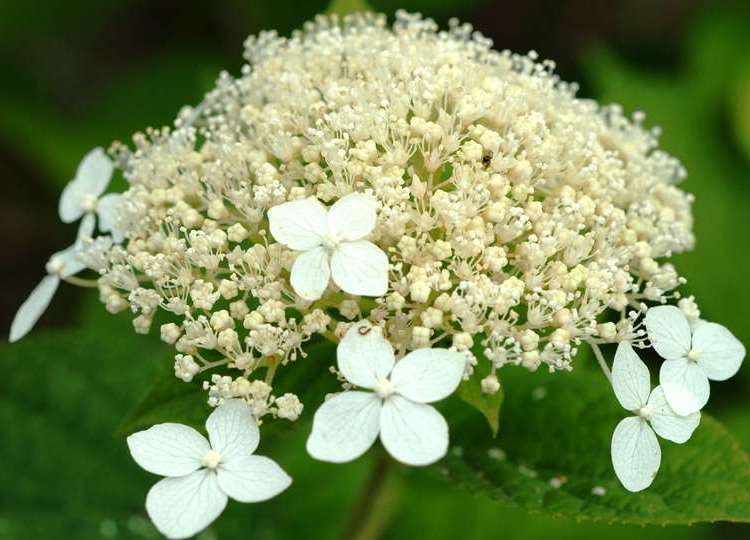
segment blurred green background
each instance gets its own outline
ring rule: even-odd
[[[69,244],[75,229],[58,224],[56,210],[60,188],[70,179],[81,156],[91,147],[129,138],[135,130],[168,124],[182,105],[198,103],[221,69],[239,73],[243,39],[263,28],[275,28],[285,34],[328,6],[326,0],[231,0],[212,2],[126,0],[0,1],[0,178],[9,189],[0,200],[0,219],[5,245],[0,257],[4,286],[0,290],[0,326],[8,328],[14,311],[41,276],[47,255]],[[580,81],[582,96],[622,103],[627,111],[646,110],[649,124],[663,126],[663,147],[683,161],[690,174],[683,188],[695,194],[697,250],[675,258],[706,318],[726,324],[746,345],[750,342],[750,293],[747,286],[750,231],[750,2],[668,0],[588,1],[378,0],[369,2],[373,8],[390,13],[397,7],[422,12],[444,23],[453,15],[471,23],[500,47],[522,52],[532,49],[556,61],[562,79]],[[133,336],[128,317],[108,317],[92,295],[64,286],[32,337],[19,344],[1,346],[0,411],[0,539],[71,538],[158,538],[141,509],[147,488],[156,480],[132,464],[122,439],[114,434],[120,421],[146,393],[152,380],[168,362],[169,350],[155,339]],[[457,489],[426,471],[406,471],[392,478],[386,489],[384,520],[373,529],[386,538],[599,538],[709,539],[750,537],[748,526],[725,524],[657,528],[584,523],[533,515]],[[369,458],[335,468],[313,463],[301,453],[305,430],[297,430],[282,444],[261,445],[262,453],[272,455],[295,476],[295,489],[262,506],[231,504],[222,518],[200,538],[336,538],[366,477]],[[708,409],[750,447],[750,369],[744,368],[734,380],[717,388]]]

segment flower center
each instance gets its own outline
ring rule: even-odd
[[[47,273],[51,275],[57,275],[61,274],[65,267],[65,263],[63,259],[59,257],[54,256],[47,262],[46,269]]]
[[[95,210],[97,202],[97,197],[91,194],[87,194],[82,197],[81,202],[81,208],[86,212],[92,212]]]
[[[329,233],[323,237],[322,242],[323,247],[330,252],[334,251],[339,247],[341,243],[341,239],[337,235]]]
[[[653,406],[648,404],[642,407],[636,411],[637,415],[646,420],[650,420],[655,414],[655,410]]]
[[[699,359],[700,355],[700,351],[699,351],[695,349],[691,349],[688,353],[687,356],[688,360],[695,361]]]
[[[378,381],[375,385],[373,389],[375,393],[379,398],[383,399],[387,398],[394,393],[394,387],[392,382],[385,378]]]
[[[211,449],[204,456],[202,460],[202,464],[206,467],[210,469],[216,469],[222,461],[222,456],[218,451]]]

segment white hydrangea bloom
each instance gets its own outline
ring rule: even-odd
[[[683,311],[675,306],[658,306],[648,309],[645,318],[645,323],[652,346],[664,360],[660,370],[660,382],[670,406],[679,414],[688,415],[701,410],[708,401],[710,392],[709,380],[724,381],[736,374],[740,367],[746,353],[744,346],[729,330],[719,324],[698,320],[692,325]]]
[[[339,370],[350,384],[372,391],[345,391],[327,400],[315,413],[312,432],[307,442],[307,451],[317,459],[338,463],[350,461],[362,455],[374,442],[378,435],[387,451],[396,459],[406,464],[419,466],[431,464],[444,456],[448,447],[448,427],[444,418],[436,409],[428,404],[446,398],[456,389],[463,375],[466,361],[462,354],[442,349],[420,349],[410,353],[396,363],[393,347],[383,336],[381,330],[367,322],[361,322],[351,327],[338,347],[337,356]]]
[[[290,282],[296,293],[306,300],[316,300],[322,296],[331,278],[345,292],[356,295],[369,296],[381,296],[386,293],[388,286],[388,260],[386,254],[373,243],[364,239],[373,231],[376,223],[377,201],[373,196],[359,193],[352,193],[341,198],[328,210],[315,198],[292,201],[270,208],[268,212],[270,231],[277,241],[300,253],[292,266]]]
[[[367,319],[379,326],[400,355],[447,342],[467,356],[465,376],[494,373],[480,384],[486,393],[497,392],[505,365],[568,372],[581,344],[646,340],[630,307],[670,301],[683,281],[669,258],[693,247],[692,196],[679,188],[686,173],[678,161],[659,149],[657,131],[644,127],[642,114],[627,118],[619,108],[576,97],[576,85],[561,81],[548,60],[491,49],[491,42],[461,23],[440,31],[434,21],[400,12],[390,27],[385,16],[320,17],[286,39],[267,32],[246,40],[245,65],[238,77],[223,74],[198,108],[184,110],[171,127],[134,134],[132,148],[116,143],[110,152],[128,185],[112,217],[123,244],[94,241],[85,246],[89,267],[97,272],[101,300],[112,314],[131,309],[135,332],[146,333],[161,310],[174,322],[161,335],[180,355],[174,374],[188,382],[196,373],[221,368],[204,384],[211,406],[232,398],[246,401],[257,416],[294,419],[303,405],[274,391],[274,378],[308,353],[310,342],[339,339],[352,320]],[[100,150],[88,155],[61,203],[61,217],[94,222],[112,165]],[[258,379],[269,385],[267,397],[246,391]],[[699,313],[696,304],[680,304],[691,317]],[[100,228],[107,229],[107,211],[99,215]]]
[[[649,371],[628,342],[623,342],[618,345],[612,370],[612,383],[615,394],[621,406],[636,415],[624,419],[618,424],[612,436],[611,449],[612,462],[617,476],[626,489],[633,492],[640,491],[650,486],[658,471],[661,461],[661,450],[655,434],[676,443],[685,443],[700,423],[700,413],[696,412],[687,416],[679,416],[668,404],[661,386],[651,389]]]
[[[227,400],[211,413],[206,423],[208,439],[189,426],[173,423],[159,424],[130,436],[127,440],[132,457],[144,470],[166,477],[152,487],[146,498],[146,508],[149,516],[159,531],[169,538],[187,538],[201,531],[217,518],[226,506],[228,498],[245,503],[260,502],[278,495],[290,485],[291,479],[274,461],[265,457],[252,455],[259,443],[259,430],[248,405],[240,400]]]
[[[97,215],[99,219],[99,229],[103,232],[111,232],[116,242],[122,241],[122,234],[117,226],[117,218],[123,199],[123,194],[115,193],[102,196],[109,184],[114,170],[114,165],[102,148],[97,147],[86,154],[80,163],[75,177],[64,189],[59,202],[59,217],[65,223],[72,223],[83,217],[82,228],[92,228]]]
[[[184,326],[225,309],[229,315],[205,340],[183,335],[173,343],[178,352],[195,357],[208,345],[226,359],[219,365],[238,370],[232,377],[253,380],[270,362],[291,370],[312,339],[335,337],[339,325],[361,317],[381,324],[393,345],[404,353],[442,341],[480,347],[492,373],[508,365],[569,371],[581,343],[643,339],[626,307],[667,300],[683,281],[667,258],[693,247],[691,196],[677,187],[685,173],[678,161],[658,149],[657,133],[642,126],[642,115],[628,120],[619,109],[576,98],[575,86],[560,81],[547,61],[491,49],[490,43],[466,25],[455,24],[441,32],[433,21],[400,12],[391,28],[382,15],[357,15],[341,19],[321,17],[287,39],[267,32],[246,41],[247,66],[236,79],[224,74],[199,108],[183,112],[172,127],[134,135],[134,149],[116,145],[112,151],[129,185],[116,219],[128,241],[110,248],[108,261],[98,267],[103,300],[112,312],[130,301],[133,287],[151,289],[161,297],[157,307],[181,318]],[[151,317],[133,303],[137,331],[146,332]],[[620,320],[603,324],[604,313],[617,313]]]

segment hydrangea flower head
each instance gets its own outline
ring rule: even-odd
[[[342,390],[318,406],[307,448],[312,457],[332,462],[353,461],[380,439],[390,455],[406,465],[428,465],[444,457],[449,442],[446,420],[431,404],[453,393],[463,378],[476,383],[484,394],[498,393],[506,366],[570,372],[581,344],[591,345],[622,406],[634,414],[616,426],[611,449],[615,473],[632,492],[649,486],[662,459],[656,435],[681,443],[691,436],[708,395],[708,379],[723,380],[738,370],[745,350],[722,326],[704,322],[691,325],[677,307],[646,307],[678,300],[684,282],[669,257],[693,248],[692,197],[679,186],[686,173],[678,161],[658,148],[658,131],[644,128],[641,113],[628,119],[619,108],[576,97],[576,85],[560,81],[550,61],[493,49],[490,40],[456,22],[440,31],[433,21],[400,12],[390,27],[383,16],[320,17],[286,39],[268,31],[245,42],[245,65],[237,78],[224,73],[199,106],[182,110],[172,127],[135,134],[132,148],[119,143],[87,155],[60,203],[60,218],[68,223],[83,217],[75,254],[55,259],[47,277],[20,311],[10,336],[16,340],[32,328],[61,280],[97,288],[108,312],[131,311],[135,333],[148,334],[158,313],[170,318],[157,332],[174,349],[174,375],[189,384],[200,378],[213,412],[208,421],[209,441],[185,425],[158,425],[128,440],[135,460],[148,470],[167,477],[151,490],[146,507],[160,531],[181,538],[202,529],[220,513],[229,498],[250,502],[275,495],[289,484],[279,467],[254,456],[260,422],[272,419],[295,421],[308,409],[295,392],[279,393],[277,375],[296,367],[320,341],[337,343],[337,368],[320,363],[338,376]],[[648,372],[631,347],[644,347],[648,338],[664,359],[659,386],[651,392]],[[115,167],[129,185],[123,194],[103,195]],[[619,343],[613,374],[598,346]],[[95,279],[72,278],[83,267],[94,272]],[[679,306],[698,312],[684,297]]]
[[[406,352],[440,343],[468,353],[477,345],[494,372],[509,364],[569,371],[579,344],[589,340],[608,342],[639,338],[626,306],[665,300],[682,281],[667,257],[693,247],[691,198],[676,185],[685,174],[678,161],[657,149],[655,134],[612,107],[604,108],[575,96],[575,86],[560,82],[547,62],[491,49],[490,43],[460,24],[439,32],[432,21],[401,13],[391,29],[379,15],[358,15],[341,20],[322,18],[288,39],[267,32],[246,42],[247,69],[236,80],[224,74],[199,109],[186,109],[173,128],[135,136],[135,151],[118,145],[111,150],[128,183],[115,220],[126,239],[124,245],[91,245],[86,258],[99,274],[101,297],[111,311],[132,309],[136,332],[147,332],[157,310],[165,310],[179,319],[161,333],[176,349],[181,377],[201,369],[196,351],[220,356],[236,375],[223,375],[207,386],[212,403],[235,397],[254,402],[259,414],[274,414],[273,397],[242,393],[274,356],[287,368],[305,352],[306,342],[343,334],[353,318],[381,322],[394,348]],[[609,308],[623,314],[617,323],[603,323],[600,319]]]

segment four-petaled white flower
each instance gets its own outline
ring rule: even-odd
[[[259,431],[248,404],[238,400],[228,400],[212,412],[206,423],[209,441],[192,427],[174,423],[159,424],[128,437],[127,441],[134,460],[147,471],[166,477],[152,487],[146,498],[146,508],[149,516],[161,533],[170,538],[184,538],[194,535],[206,527],[218,517],[226,506],[228,498],[247,503],[264,501],[278,495],[290,485],[291,479],[275,462],[266,457],[252,455],[259,443]]]
[[[382,335],[380,328],[371,326],[368,322],[361,322],[351,327],[337,348],[338,369],[351,384],[373,391],[345,391],[327,400],[315,413],[312,432],[307,442],[307,450],[316,459],[338,463],[350,461],[362,455],[374,442],[378,435],[387,451],[400,462],[411,465],[428,465],[444,457],[448,447],[448,427],[444,417],[429,404],[449,396],[461,381],[465,366],[464,355],[444,349],[421,349],[411,352],[396,363],[393,347]]]
[[[731,334],[729,330],[718,324],[699,320],[691,326],[687,318],[679,308],[672,306],[658,306],[649,309],[645,316],[645,323],[650,341],[658,354],[666,360],[661,365],[659,379],[667,400],[674,411],[681,415],[688,415],[702,409],[707,402],[710,394],[709,380],[724,381],[738,372],[745,355],[745,349],[741,342]]]
[[[93,230],[97,215],[99,219],[99,230],[111,233],[116,243],[122,241],[122,234],[116,225],[118,209],[124,199],[121,193],[113,193],[102,196],[110,182],[114,168],[113,163],[101,148],[97,147],[86,154],[79,165],[75,177],[64,189],[59,202],[59,217],[65,223],[72,223],[83,217],[81,228]]]
[[[315,198],[287,202],[269,209],[268,214],[270,230],[275,240],[300,253],[294,262],[291,271],[291,284],[298,296],[310,301],[320,298],[328,286],[331,276],[336,285],[347,293],[366,296],[381,296],[386,293],[388,286],[388,258],[380,248],[364,238],[372,232],[376,224],[377,202],[374,197],[360,193],[353,193],[342,197],[328,210]]]
[[[83,238],[89,237],[93,230],[80,230],[78,239],[74,245],[52,255],[46,265],[47,274],[33,290],[18,310],[12,322],[9,337],[11,343],[19,340],[30,332],[48,307],[58,288],[61,281],[74,275],[85,269],[85,265],[79,260],[78,256]]]
[[[612,369],[612,382],[615,395],[622,406],[636,415],[624,419],[616,426],[611,443],[611,457],[616,474],[623,486],[632,493],[643,490],[651,485],[660,466],[661,458],[661,451],[656,434],[675,443],[684,443],[690,438],[700,421],[700,413],[696,412],[687,416],[678,416],[669,405],[660,386],[650,390],[650,376],[647,366],[642,362],[629,343],[621,342],[618,347]]]

